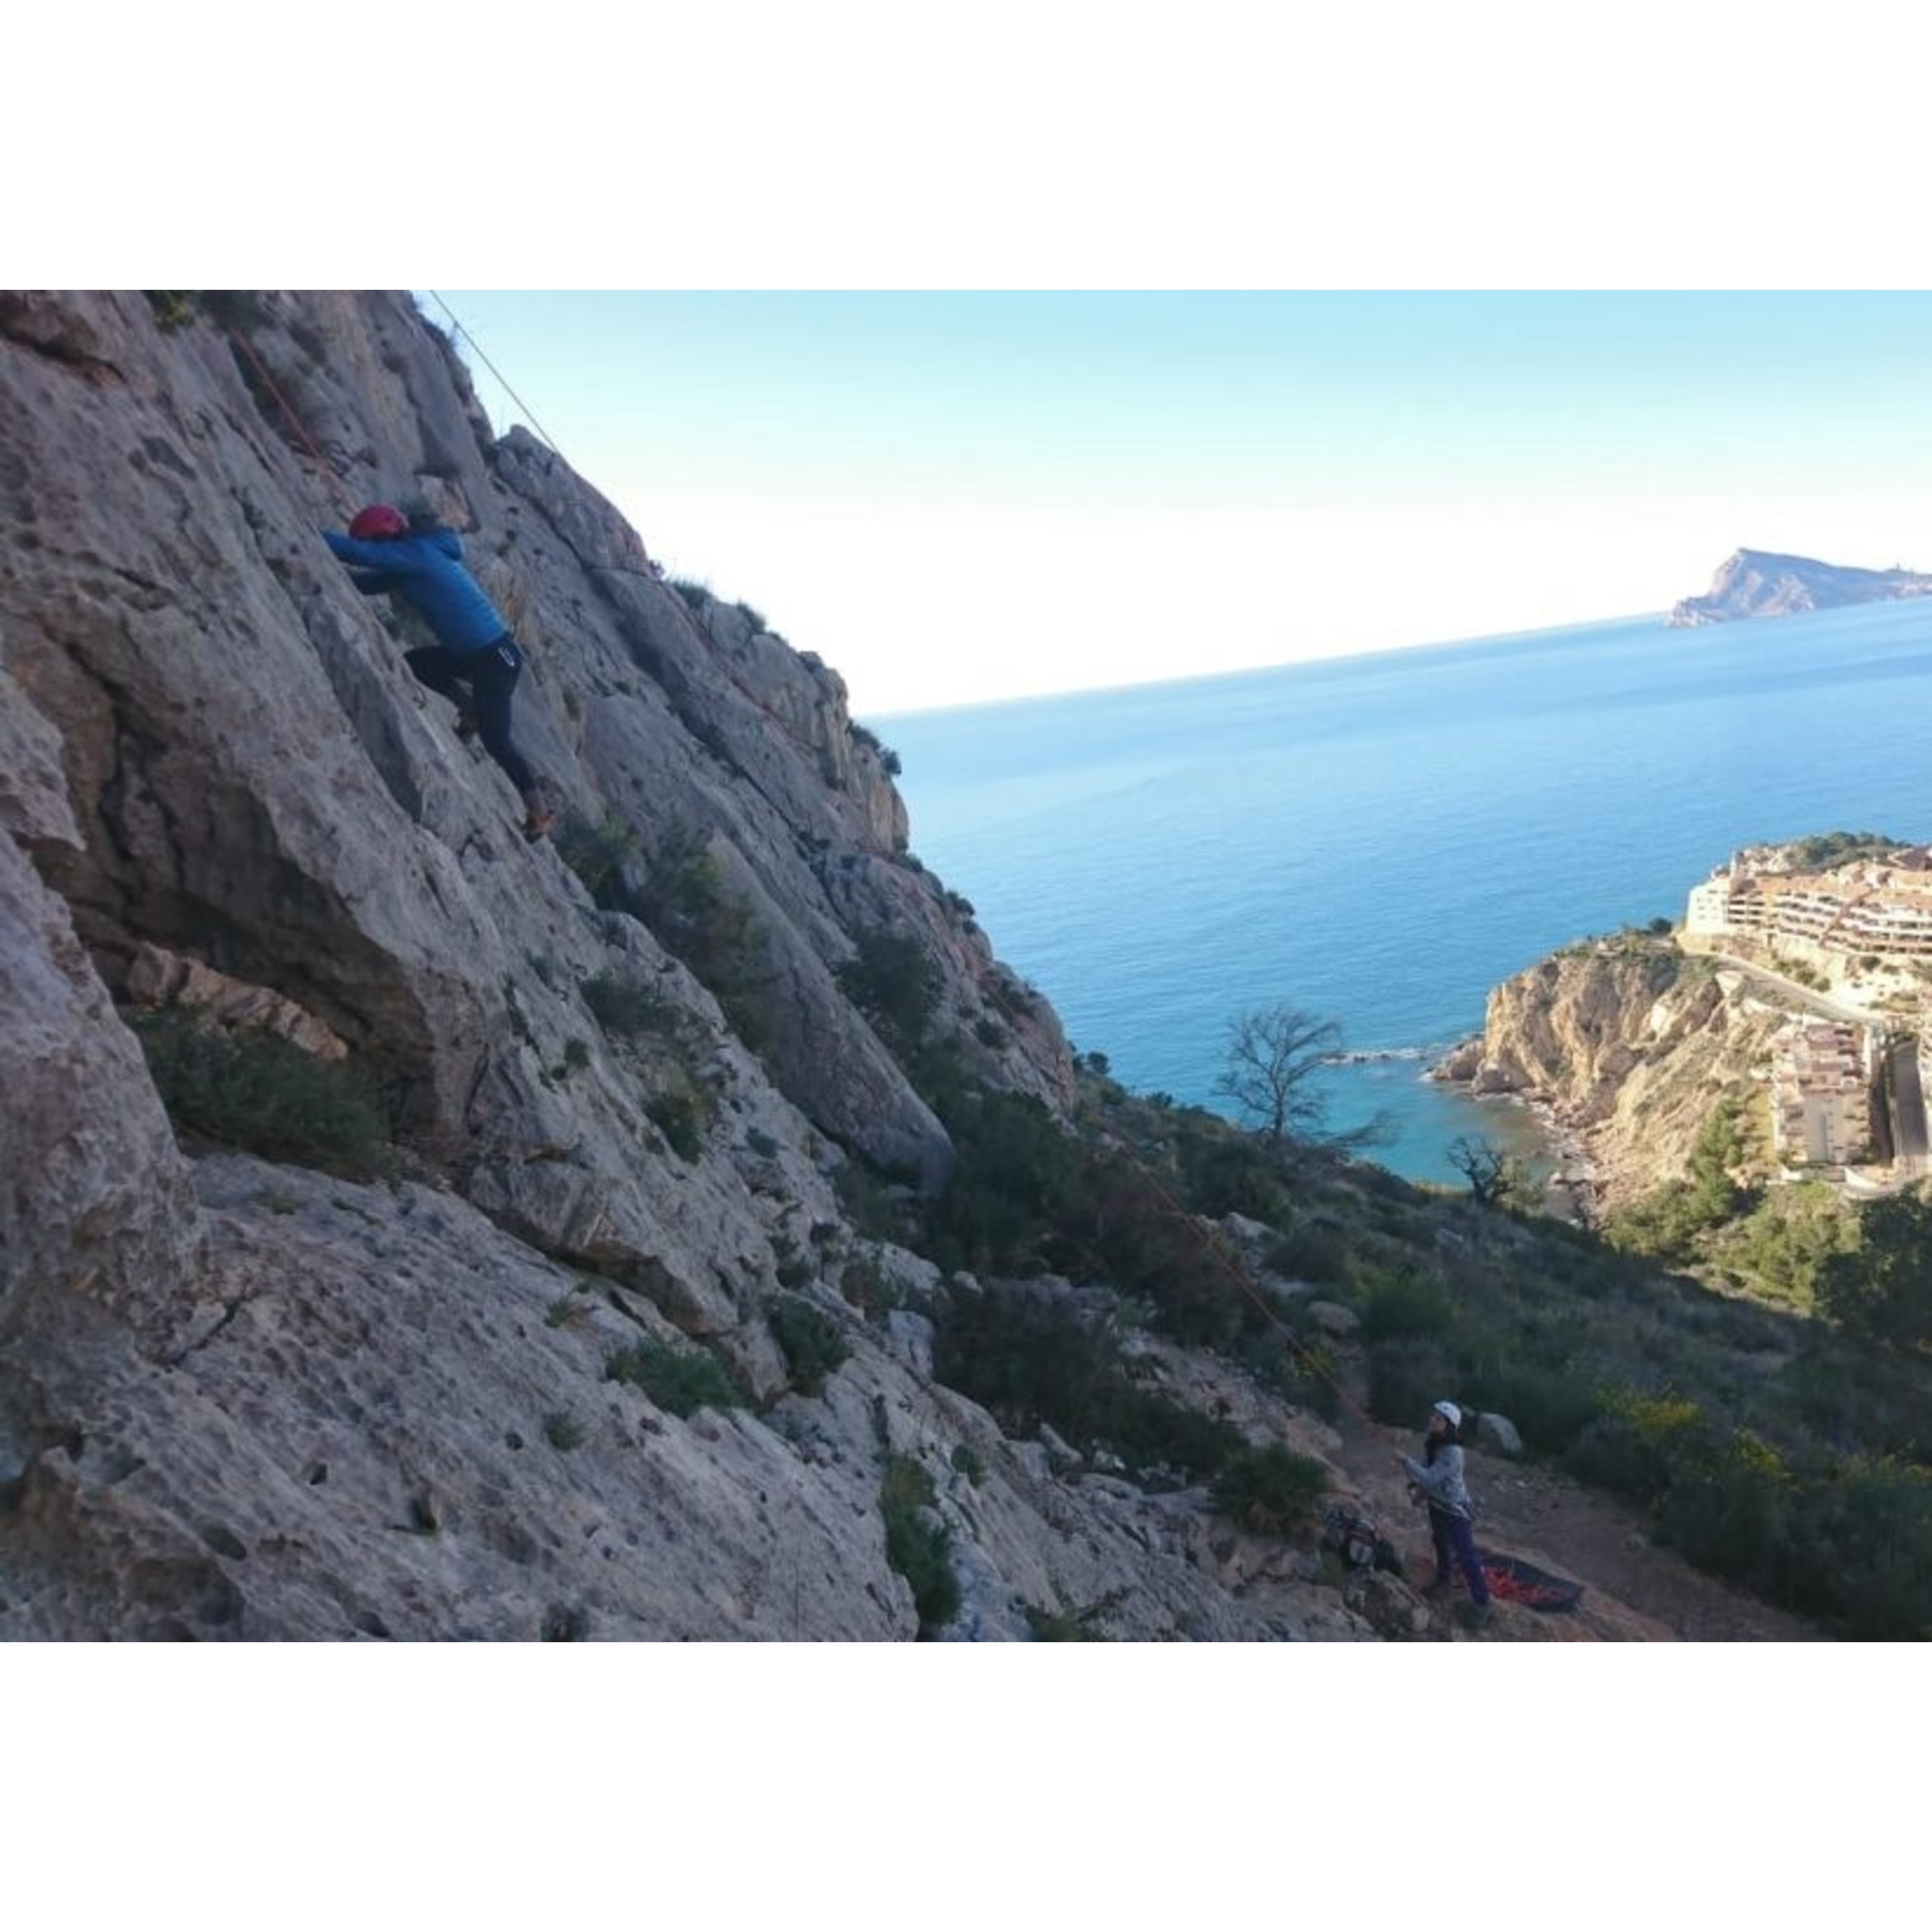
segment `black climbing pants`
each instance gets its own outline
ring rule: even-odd
[[[533,773],[514,743],[512,727],[512,699],[524,662],[513,637],[507,632],[494,644],[458,655],[440,645],[411,650],[405,654],[410,668],[419,682],[470,711],[476,718],[479,737],[486,750],[525,797],[536,788]]]
[[[1474,1540],[1472,1526],[1468,1519],[1430,1505],[1428,1512],[1437,1565],[1436,1582],[1445,1587],[1452,1582],[1452,1556],[1462,1570],[1473,1602],[1480,1606],[1487,1604],[1491,1595]]]

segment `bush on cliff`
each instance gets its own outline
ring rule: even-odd
[[[859,940],[855,958],[839,965],[836,974],[842,988],[897,1054],[913,1054],[924,1043],[938,1003],[942,976],[917,940],[906,934],[876,930],[864,934]]]
[[[388,1171],[392,1159],[389,1125],[384,1108],[365,1080],[345,1064],[323,1060],[284,1040],[260,1034],[228,1033],[190,1014],[173,1010],[134,1022],[158,1091],[176,1126],[266,1159],[315,1168],[349,1180],[375,1180]]]
[[[728,1410],[743,1406],[743,1394],[734,1378],[715,1358],[701,1350],[679,1348],[648,1336],[626,1348],[610,1352],[605,1360],[605,1378],[638,1387],[656,1406],[676,1417],[687,1418],[704,1406]]]
[[[1212,1492],[1216,1508],[1252,1532],[1278,1536],[1288,1535],[1308,1523],[1328,1487],[1328,1472],[1324,1464],[1280,1442],[1244,1448],[1233,1455],[1215,1478]]]
[[[880,1506],[885,1526],[886,1558],[890,1567],[905,1579],[912,1592],[919,1618],[919,1636],[928,1637],[958,1615],[962,1594],[950,1562],[951,1534],[935,1515],[936,1490],[931,1476],[919,1462],[907,1455],[889,1456],[880,1489]]]

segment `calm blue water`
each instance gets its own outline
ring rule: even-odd
[[[1687,891],[1740,845],[1844,827],[1932,839],[1932,607],[1900,604],[1682,631],[1648,617],[1150,687],[872,720],[902,760],[914,852],[974,905],[998,952],[1050,998],[1079,1051],[1103,1051],[1129,1087],[1210,1105],[1229,1017],[1242,1007],[1286,1001],[1340,1022],[1348,1050],[1432,1048],[1480,1030],[1488,988],[1572,939],[1682,912]],[[1501,1132],[1499,1114],[1423,1082],[1415,1060],[1334,1070],[1327,1088],[1334,1125],[1393,1110],[1400,1133],[1373,1157],[1414,1178],[1454,1179],[1444,1153],[1459,1132]]]

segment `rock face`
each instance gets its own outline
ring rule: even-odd
[[[1066,1106],[1072,1072],[1059,1024],[907,851],[907,820],[879,747],[851,726],[838,676],[735,608],[674,592],[611,507],[526,435],[494,442],[449,349],[398,295],[179,298],[0,294],[0,1638],[887,1637],[918,1627],[910,1588],[888,1562],[880,1486],[888,1455],[926,1472],[964,1602],[950,1634],[1001,1636],[1101,1604],[1114,1636],[1366,1635],[1308,1569],[1234,1534],[1196,1492],[1159,1495],[1005,1438],[986,1412],[931,1380],[931,1338],[913,1314],[872,1322],[840,1292],[853,1273],[923,1291],[938,1271],[856,1228],[835,1184],[862,1161],[911,1186],[937,1185],[952,1157],[947,1135],[848,986],[868,941],[910,944],[931,973],[931,1030],[982,1087]],[[463,531],[471,565],[526,646],[518,735],[575,830],[561,845],[524,844],[514,793],[404,665],[407,623],[358,592],[315,534],[370,499],[419,502]],[[236,1051],[274,1049],[374,1084],[405,1153],[386,1178],[178,1139],[135,1029],[148,1008],[186,1008]],[[686,1407],[612,1368],[652,1349],[729,1368],[746,1406]],[[818,1394],[796,1393],[770,1316],[788,1297],[812,1308],[844,1352]],[[1294,1427],[1256,1412],[1257,1440]]]
[[[1491,992],[1481,1040],[1444,1064],[1442,1076],[1467,1082],[1477,1094],[1517,1094],[1546,1109],[1558,1126],[1580,1138],[1600,1202],[1613,1205],[1678,1175],[1709,1114],[1726,1096],[1750,1090],[1781,1014],[1746,997],[1738,976],[1684,955],[1670,941],[1622,939],[1587,944],[1546,959]]]
[[[1666,621],[1671,626],[1693,626],[1738,619],[1763,618],[1869,602],[1922,596],[1932,592],[1932,577],[1895,568],[1881,571],[1834,566],[1799,556],[1739,550],[1719,567],[1706,595],[1681,600]]]

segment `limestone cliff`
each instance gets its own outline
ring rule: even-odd
[[[1898,568],[1876,570],[1835,566],[1801,556],[1739,550],[1718,568],[1708,593],[1679,601],[1666,621],[1672,626],[1693,626],[1736,620],[1772,617],[1874,602],[1924,596],[1932,592],[1932,576]]]
[[[1565,1171],[1592,1184],[1600,1204],[1615,1205],[1680,1174],[1700,1129],[1722,1100],[1758,1091],[1772,1033],[1784,1015],[1748,991],[1741,976],[1683,954],[1671,940],[1631,936],[1582,945],[1546,958],[1490,992],[1483,1034],[1442,1064],[1440,1077],[1468,1082],[1477,1094],[1515,1094],[1540,1106],[1578,1152]]]
[[[916,1300],[938,1271],[854,1226],[837,1184],[858,1166],[930,1188],[946,1173],[949,1137],[847,986],[869,941],[910,946],[930,977],[930,1030],[980,1085],[1065,1106],[1072,1073],[1058,1024],[907,850],[907,819],[877,745],[851,728],[840,679],[733,608],[674,592],[611,506],[526,434],[494,440],[449,347],[400,295],[181,298],[4,293],[0,295],[0,1637],[909,1636],[920,1618],[887,1552],[880,1483],[888,1455],[922,1470],[963,1594],[950,1635],[1025,1635],[1025,1610],[1107,1603],[1112,1635],[1366,1634],[1297,1552],[1244,1556],[1197,1490],[1165,1495],[1055,1462],[932,1378],[925,1318],[854,1306],[852,1281]],[[406,670],[398,619],[358,594],[315,533],[368,499],[418,500],[452,526],[527,650],[518,736],[573,826],[576,849],[523,843],[513,793]],[[288,1041],[379,1086],[403,1154],[388,1178],[352,1178],[177,1136],[132,1024],[170,1000],[242,1036]],[[728,1366],[749,1403],[681,1412],[610,1366],[647,1346]],[[844,1359],[816,1391],[788,1369],[774,1311],[801,1302],[838,1339]],[[1324,1446],[1320,1424],[1256,1412],[1258,1436]]]

